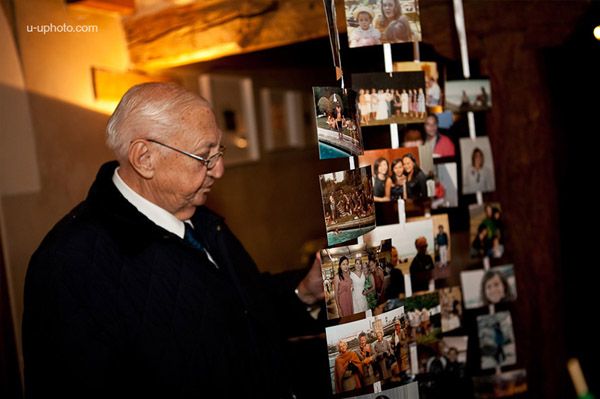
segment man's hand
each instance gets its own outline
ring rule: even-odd
[[[299,284],[296,291],[301,301],[308,305],[313,305],[324,299],[324,289],[321,271],[321,258],[319,253],[317,252],[315,260],[308,273],[305,277]]]

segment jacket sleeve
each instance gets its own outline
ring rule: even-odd
[[[225,250],[228,258],[232,265],[237,271],[243,285],[253,284],[253,280],[259,285],[260,295],[264,297],[262,313],[266,312],[273,321],[277,321],[285,335],[289,337],[323,332],[321,326],[309,313],[305,304],[301,302],[295,292],[296,287],[306,274],[307,270],[293,270],[277,274],[265,273],[260,273],[254,261],[234,234],[224,224],[221,231],[226,246]],[[251,290],[254,287],[245,287]]]

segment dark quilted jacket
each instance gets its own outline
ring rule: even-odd
[[[279,283],[276,277],[260,274],[251,258],[220,217],[202,206],[191,219],[220,268],[216,269],[201,252],[187,245],[184,241],[151,222],[122,197],[111,181],[117,162],[110,162],[101,168],[87,198],[55,226],[32,257],[26,277],[23,337],[27,397],[80,398],[127,398],[289,397],[288,382],[281,353],[282,337],[294,316],[297,320],[308,316],[292,291],[298,280]]]

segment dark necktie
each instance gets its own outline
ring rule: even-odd
[[[193,227],[189,224],[184,222],[185,230],[184,237],[184,241],[194,248],[203,252],[207,257],[210,262],[219,270],[219,267],[201,242],[198,236]]]
[[[185,229],[184,240],[194,248],[199,250],[204,251],[204,247],[198,238],[193,227],[187,223],[184,223]]]

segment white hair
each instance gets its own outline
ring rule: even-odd
[[[210,107],[209,103],[201,97],[173,83],[163,83],[153,82],[136,85],[129,89],[122,98],[108,122],[106,130],[107,136],[106,142],[109,148],[113,150],[118,160],[125,160],[128,155],[129,143],[138,138],[153,138],[158,140],[182,130],[184,128],[182,119],[177,116],[190,112],[194,107]]]

